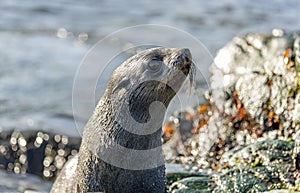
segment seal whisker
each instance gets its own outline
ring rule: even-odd
[[[192,62],[190,68],[189,75],[188,73],[189,77],[189,95],[190,95],[194,94],[191,92],[195,89],[196,85],[196,79],[195,81],[196,73],[196,68],[194,62]]]

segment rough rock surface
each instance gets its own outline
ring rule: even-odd
[[[174,154],[175,159],[171,159],[173,155],[168,155],[170,162],[193,165],[201,171],[213,171],[211,176],[213,192],[247,192],[281,192],[280,188],[284,192],[299,190],[300,146],[299,128],[300,112],[300,95],[299,91],[300,85],[300,54],[299,33],[286,33],[281,30],[273,30],[272,34],[268,35],[256,34],[249,34],[235,38],[219,51],[211,67],[211,82],[212,92],[206,94],[207,103],[195,108],[193,112],[185,112],[186,121],[191,116],[190,122],[195,126],[189,130],[196,134],[192,137],[183,140],[177,137],[177,143],[182,144],[185,151],[183,156],[178,152],[182,152],[182,148]],[[179,191],[183,187],[190,192],[206,192],[201,188],[191,185],[202,182],[194,178],[186,178],[174,183],[170,187],[172,192]],[[176,122],[173,133],[177,134],[181,124],[180,119],[171,118]],[[175,151],[177,146],[172,146]]]

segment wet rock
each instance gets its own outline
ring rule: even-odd
[[[50,182],[47,182],[34,175],[28,174],[16,175],[18,174],[9,174],[4,171],[0,171],[0,192],[25,192],[30,193],[28,192],[44,193],[49,192],[52,185]]]
[[[215,176],[216,178],[216,183],[219,185],[214,189],[213,193],[236,193],[240,192],[247,193],[262,192],[268,190],[268,188],[264,180],[256,176],[258,173],[263,172],[267,172],[267,170],[259,170],[259,168],[254,169],[250,168],[238,168],[236,169],[230,170],[224,174]]]
[[[212,91],[206,94],[207,103],[201,105],[209,107],[200,113],[197,109],[201,109],[201,106],[195,108],[195,119],[199,123],[194,125],[196,133],[191,138],[187,140],[185,158],[189,156],[189,161],[201,170],[209,168],[218,172],[212,176],[216,186],[213,192],[261,192],[282,189],[286,189],[298,191],[300,187],[300,138],[299,123],[300,105],[300,78],[300,39],[298,33],[286,33],[281,30],[273,30],[272,34],[268,35],[256,34],[249,34],[235,38],[219,51],[211,67],[211,83]],[[182,186],[190,191],[195,191],[187,185]],[[180,163],[185,163],[183,159],[175,158]],[[180,188],[176,184],[172,190]]]
[[[279,140],[266,140],[243,147],[238,147],[227,152],[222,156],[221,163],[223,169],[210,175],[203,176],[199,178],[184,178],[174,183],[170,186],[170,190],[182,192],[186,191],[189,192],[195,192],[208,191],[216,193],[236,193],[240,192],[247,193],[262,192],[273,189],[286,188],[297,189],[295,172],[296,172],[293,162],[292,153],[293,155],[294,142]]]
[[[291,139],[299,127],[299,117],[300,107],[298,104],[300,96],[298,92],[300,84],[296,65],[300,55],[299,47],[299,39],[297,33],[278,33],[274,30],[272,35],[250,34],[235,38],[219,51],[211,67],[212,76],[211,81],[212,92],[206,95],[207,103],[202,106],[209,106],[209,110],[201,114],[195,110],[197,117],[195,120],[199,121],[198,127],[194,128],[197,132],[192,138],[187,141],[191,144],[186,150],[185,155],[194,157],[194,163],[199,165],[200,168],[219,168],[218,162],[225,152],[238,146],[243,146],[267,139],[281,139],[286,140]],[[199,124],[202,121],[205,120],[205,124]],[[191,152],[198,152],[196,155]]]
[[[265,193],[299,193],[299,191],[295,191],[285,190],[280,189],[282,190],[274,190],[262,192]]]
[[[255,74],[252,74],[243,76],[237,81],[236,86],[237,95],[238,95],[241,102],[244,105],[245,111],[246,109],[250,116],[255,118],[256,117],[258,118],[261,113],[262,115],[263,108],[262,110],[263,105],[267,102],[270,96],[269,88],[266,84],[268,80],[267,77]],[[266,94],[257,94],[257,92],[251,92],[254,90],[261,92]]]
[[[173,193],[208,193],[212,192],[213,187],[212,183],[213,184],[209,178],[205,177],[187,177],[189,178],[185,178],[174,183],[170,186],[170,192]]]
[[[184,165],[178,164],[166,164],[166,171],[167,185],[170,185],[176,181],[178,181],[184,178],[189,177],[206,177],[206,178],[210,175],[203,173],[202,173],[194,169],[195,170],[190,169],[192,168],[184,167]]]
[[[194,135],[196,131],[194,125],[198,123],[197,115],[195,111],[189,110],[191,111],[180,112],[175,114],[174,116],[170,117],[170,121],[165,126],[163,134],[163,141],[164,139],[163,149],[165,160],[169,163],[183,163],[187,164],[191,163],[189,155],[190,144],[191,144],[190,140]],[[181,160],[177,160],[177,158],[182,159],[186,161]]]
[[[300,168],[300,131],[298,131],[294,136],[295,146],[293,152],[293,156],[294,166],[298,171]]]
[[[295,187],[295,178],[294,173],[296,170],[293,164],[293,160],[292,156],[293,154],[294,142],[289,141],[277,140],[267,140],[265,141],[257,142],[248,146],[234,150],[231,150],[223,155],[221,160],[221,164],[226,167],[231,169],[223,175],[219,176],[220,183],[223,183],[223,186],[227,188],[234,185],[232,183],[243,184],[240,188],[241,192],[243,192],[244,187],[249,187],[253,190],[252,186],[259,189],[255,189],[256,192],[263,191],[261,190],[267,188],[266,190],[277,188],[288,187]],[[234,175],[236,179],[229,178]],[[230,191],[229,189],[226,191]]]
[[[267,169],[273,179],[279,179],[278,183],[283,187],[293,187],[300,188],[297,184],[299,177],[298,173],[295,169],[299,169],[299,136],[294,134],[298,131],[299,125],[298,117],[299,83],[298,71],[296,65],[299,52],[299,41],[298,36],[295,32],[294,34],[283,34],[279,36],[271,35],[261,35],[249,34],[243,37],[236,38],[222,49],[218,54],[212,68],[212,86],[216,86],[211,95],[210,101],[216,105],[219,111],[212,114],[222,115],[216,121],[222,124],[219,128],[226,127],[227,129],[218,129],[218,137],[215,142],[210,151],[216,150],[215,146],[223,146],[224,153],[226,150],[224,145],[220,144],[220,137],[228,143],[230,148],[235,150],[239,147],[254,143],[246,149],[238,150],[228,157],[231,158],[225,163],[231,168],[235,164],[245,167],[254,167],[259,166]],[[277,140],[273,141],[257,142],[267,139],[281,139],[285,141]],[[222,158],[220,169],[224,166],[225,154]],[[289,141],[293,136],[295,143]],[[228,52],[230,56],[223,55]],[[276,183],[271,181],[270,184]]]
[[[79,148],[81,138],[74,138],[61,135],[54,134],[37,131],[17,131],[13,130],[11,131],[2,131],[0,135],[0,167],[6,170],[10,173],[23,174],[30,173],[35,174],[44,178],[48,180],[53,180],[58,172],[61,170],[65,162],[72,157],[75,156]]]
[[[231,150],[223,154],[221,161],[220,159],[220,164],[228,166],[226,167],[245,166],[275,166],[284,165],[285,168],[289,164],[291,168],[293,164],[292,158],[294,146],[294,142],[289,141],[277,140],[267,140],[265,141],[257,142],[246,147]]]
[[[295,100],[298,92],[297,79],[297,71],[295,67],[295,56],[298,48],[294,45],[297,41],[296,34],[265,35],[253,34],[248,34],[244,36],[235,38],[223,48],[218,53],[212,66],[212,75],[211,82],[213,89],[210,101],[216,105],[219,111],[224,112],[222,119],[229,116],[231,119],[221,125],[225,127],[235,127],[237,122],[238,127],[232,130],[232,133],[225,133],[219,130],[219,135],[229,137],[236,134],[238,129],[247,129],[242,125],[250,125],[257,130],[261,130],[266,136],[260,136],[261,132],[257,133],[252,129],[248,132],[244,144],[248,144],[256,141],[258,137],[271,138],[287,138],[291,137],[295,130],[295,126],[298,109]],[[273,130],[279,131],[275,135],[268,132]],[[242,119],[231,120],[233,117]],[[219,112],[213,112],[218,114]]]

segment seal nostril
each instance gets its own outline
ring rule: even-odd
[[[185,48],[183,48],[179,50],[179,54],[180,54],[177,59],[177,60],[180,64],[180,67],[183,67],[189,64],[190,62],[191,64],[192,58],[192,57],[189,49]]]
[[[182,50],[181,48],[180,61],[181,62],[185,65],[191,63],[192,61],[192,56],[190,50],[187,48],[183,48]]]
[[[181,56],[186,60],[184,61],[188,62],[192,60],[192,57],[189,49],[185,48],[183,48],[182,51],[182,55]]]
[[[190,65],[192,61],[192,57],[189,49],[185,48],[182,49],[181,48],[179,54],[180,52],[180,54],[177,59],[177,63],[181,64],[178,67],[184,68],[189,66]]]

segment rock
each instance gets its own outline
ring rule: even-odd
[[[212,114],[220,115],[218,120],[212,120],[220,124],[220,128],[224,127],[228,129],[218,129],[218,136],[215,140],[218,144],[218,138],[235,142],[239,145],[250,144],[262,137],[265,139],[285,138],[286,139],[292,136],[296,129],[299,109],[297,104],[298,86],[297,68],[295,66],[299,46],[298,35],[291,33],[280,36],[272,35],[248,34],[244,36],[235,38],[223,48],[218,53],[211,68],[212,73],[211,84],[213,89],[210,101],[215,104],[219,111]],[[215,129],[209,126],[208,129]],[[227,121],[220,121],[225,119]],[[242,130],[246,132],[239,132]]]
[[[166,172],[167,184],[170,185],[174,182],[182,179],[188,177],[208,177],[208,175],[194,170],[189,170],[182,165],[178,164],[166,164]]]
[[[253,192],[258,192],[276,188],[289,187],[295,187],[295,176],[293,175],[296,170],[293,164],[292,153],[293,155],[294,142],[279,140],[266,140],[249,145],[243,148],[228,152],[224,154],[221,160],[221,164],[225,165],[230,169],[221,175],[216,175],[218,186],[221,192],[229,192],[233,191],[230,187],[235,188],[235,191],[245,192],[248,188]]]
[[[282,190],[274,190],[262,192],[265,193],[300,193],[299,191],[295,191],[285,190],[280,189]]]
[[[79,147],[81,139],[80,138],[70,137],[55,134],[47,133],[40,131],[29,130],[25,131],[20,131],[12,130],[10,131],[2,131],[0,134],[0,168],[7,170],[9,172],[13,172],[19,174],[31,173],[42,177],[48,180],[54,179],[56,175],[61,169],[64,163],[73,156],[75,156]]]
[[[243,124],[236,125],[234,120],[230,119],[221,125],[225,127],[235,127],[232,133],[225,133],[219,130],[219,135],[228,138],[229,136],[236,135],[237,129],[246,129],[249,124],[254,128],[268,134],[268,131],[277,130],[276,135],[268,136],[268,138],[276,138],[276,136],[286,138],[290,137],[295,130],[296,126],[296,120],[298,109],[296,101],[298,92],[297,85],[297,71],[294,64],[296,62],[294,57],[298,51],[296,46],[298,34],[286,34],[282,36],[251,34],[235,38],[223,48],[218,53],[212,66],[212,95],[210,100],[214,103],[223,114],[218,113],[220,118],[233,117],[237,117]],[[244,140],[237,142],[241,145],[251,143],[261,136],[250,132],[248,135],[244,136]]]
[[[229,151],[225,153],[219,163],[228,167],[243,166],[273,166],[281,164],[284,164],[285,166],[290,165],[291,168],[293,164],[293,160],[292,158],[294,146],[294,142],[289,141],[277,140],[264,140],[266,141],[257,142],[248,146],[243,148],[235,149]]]
[[[247,193],[262,192],[270,189],[287,187],[291,188],[295,187],[295,176],[293,175],[295,171],[295,167],[293,167],[293,161],[292,157],[294,145],[294,142],[279,140],[266,140],[249,145],[245,147],[239,147],[224,154],[221,160],[221,164],[223,164],[223,168],[227,168],[213,174],[199,177],[188,178],[184,178],[172,184],[170,187],[171,192],[193,192],[210,191],[216,193],[239,192]]]
[[[224,174],[220,174],[215,176],[216,182],[218,186],[214,189],[213,193],[236,193],[240,192],[245,193],[253,193],[260,192],[268,190],[268,187],[264,180],[257,176],[260,173],[266,172],[268,171],[260,168],[253,169],[251,168],[238,168],[230,170]],[[270,173],[266,173],[264,174],[269,174]],[[263,177],[268,176],[266,175]]]
[[[30,174],[21,174],[23,175],[11,174],[7,173],[4,171],[0,171],[0,192],[24,192],[28,193],[31,192],[42,193],[49,192],[52,185],[52,183],[45,181],[44,181],[40,178],[34,175]]]
[[[173,193],[210,193],[212,190],[212,184],[209,178],[203,177],[187,177],[189,178],[185,178],[174,183],[170,186],[170,192]]]
[[[211,67],[211,85],[212,89],[211,93],[207,94],[207,103],[202,106],[209,106],[208,110],[202,114],[197,111],[195,120],[199,122],[198,127],[193,129],[198,132],[188,141],[190,145],[185,144],[186,148],[185,157],[190,156],[193,164],[197,164],[201,168],[219,168],[218,162],[224,153],[238,146],[243,146],[251,144],[255,142],[270,139],[275,139],[290,140],[295,134],[300,126],[299,117],[300,108],[299,104],[300,98],[300,92],[298,92],[300,87],[300,46],[300,39],[297,33],[280,33],[280,35],[276,34],[272,35],[252,34],[247,34],[240,37],[236,37],[218,52]],[[297,148],[300,143],[296,143],[295,150],[295,160],[299,152]]]
[[[300,164],[300,123],[299,119],[300,109],[299,103],[300,99],[300,39],[298,33],[275,33],[270,35],[254,34],[247,34],[240,37],[236,37],[218,52],[211,67],[211,83],[212,91],[206,95],[207,103],[202,105],[210,107],[203,113],[195,112],[197,118],[193,119],[199,121],[198,128],[193,128],[198,131],[189,141],[191,145],[187,147],[188,155],[195,165],[202,169],[210,168],[217,171],[211,176],[214,185],[213,193],[238,192],[248,193],[261,192],[288,192],[292,190],[298,191],[300,187],[300,176],[299,172]],[[202,183],[203,179],[193,178],[189,180],[184,178],[170,185],[171,190],[195,192],[200,190],[192,187],[193,184]],[[191,152],[200,152],[195,155]],[[207,191],[207,188],[199,191]]]

